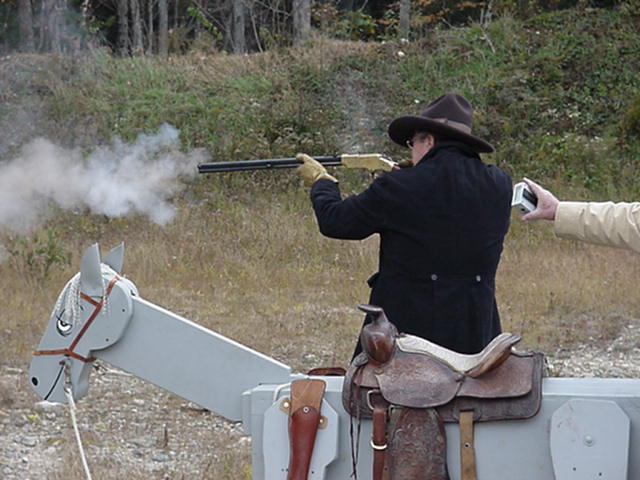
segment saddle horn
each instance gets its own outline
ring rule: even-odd
[[[360,340],[362,348],[372,362],[379,364],[383,364],[389,361],[394,351],[395,343],[398,332],[397,328],[389,321],[381,307],[370,305],[359,305],[358,308],[372,318],[372,322],[364,326],[360,335]]]

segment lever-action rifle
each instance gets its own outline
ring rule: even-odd
[[[197,164],[199,173],[216,173],[238,171],[273,169],[294,168],[300,166],[303,162],[293,157],[291,158],[263,159],[255,160],[220,162],[210,162]],[[325,166],[343,166],[347,168],[362,168],[373,172],[380,171],[391,171],[396,163],[381,154],[373,153],[375,154],[345,154],[339,155],[317,156],[313,158]]]

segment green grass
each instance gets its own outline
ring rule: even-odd
[[[485,26],[476,24],[466,28],[437,29],[413,43],[374,43],[342,42],[319,39],[304,48],[292,48],[244,56],[190,54],[165,61],[154,57],[114,58],[99,50],[85,60],[52,58],[36,62],[18,62],[14,74],[31,80],[6,84],[25,99],[29,91],[44,98],[52,136],[72,142],[77,136],[70,124],[83,131],[89,123],[102,141],[116,134],[130,140],[167,122],[179,128],[184,148],[205,147],[218,159],[289,156],[300,150],[316,154],[357,148],[361,143],[354,136],[365,137],[368,148],[396,155],[402,154],[384,135],[387,123],[397,115],[418,112],[425,102],[451,89],[464,93],[476,108],[475,131],[499,147],[494,160],[516,174],[580,184],[589,191],[610,191],[610,185],[636,192],[635,181],[623,181],[637,174],[638,116],[633,107],[640,89],[640,35],[635,18],[621,9],[589,9],[582,7],[542,14],[522,22],[505,16]],[[616,175],[617,164],[624,164],[626,176]],[[608,168],[602,158],[614,158],[614,169]],[[557,155],[563,156],[561,168],[555,169]],[[560,143],[572,146],[557,154]],[[590,164],[586,173],[581,170],[586,158]]]

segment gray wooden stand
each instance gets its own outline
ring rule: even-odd
[[[279,405],[289,395],[289,382],[305,376],[292,373],[290,367],[140,298],[134,284],[119,274],[123,261],[123,246],[113,249],[101,262],[97,244],[85,250],[79,275],[70,281],[62,292],[32,361],[29,374],[32,387],[43,399],[66,403],[65,382],[70,386],[76,400],[88,393],[92,359],[99,359],[144,379],[231,420],[242,421],[245,432],[252,436],[253,479],[277,480],[286,478],[289,450],[287,427],[288,418]],[[550,378],[544,380],[542,405],[539,414],[528,420],[479,423],[475,429],[478,480],[640,480],[640,379],[596,379]],[[326,426],[318,431],[309,479],[346,480],[352,473],[350,418],[341,405],[342,377],[316,377],[325,380],[327,387],[320,414],[327,418]],[[370,446],[371,422],[362,420],[358,445],[358,479],[371,478],[372,451]],[[457,424],[447,424],[447,457],[452,480],[459,480],[459,432]],[[358,425],[353,424],[354,436]]]

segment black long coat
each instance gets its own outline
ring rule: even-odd
[[[382,307],[399,331],[419,336],[448,348],[464,353],[477,353],[502,330],[495,299],[495,275],[503,245],[503,239],[509,228],[512,183],[510,177],[498,167],[484,164],[473,150],[460,142],[442,142],[431,149],[415,167],[382,174],[362,193],[342,200],[338,184],[325,179],[317,181],[312,187],[311,198],[321,233],[331,238],[348,239],[363,239],[374,233],[380,233],[379,271],[368,280],[372,289],[369,302]]]

